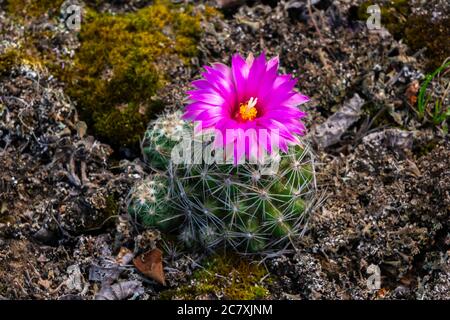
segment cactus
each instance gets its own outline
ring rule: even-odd
[[[165,231],[170,231],[180,219],[181,215],[174,214],[174,212],[170,205],[170,198],[168,194],[167,179],[161,175],[154,175],[151,177],[143,180],[136,185],[130,194],[131,195],[128,202],[128,210],[130,214],[137,218],[146,226],[153,226]]]
[[[176,163],[170,159],[172,148],[181,141],[183,135],[191,135],[193,125],[181,120],[181,114],[177,112],[164,115],[150,124],[143,143],[143,150],[150,167],[158,169],[158,173],[142,183],[131,195],[130,212],[135,213],[145,226],[168,230],[167,221],[175,222],[175,231],[180,241],[188,248],[207,248],[212,249],[224,244],[242,253],[257,253],[274,250],[288,244],[303,230],[304,220],[312,203],[314,192],[314,166],[312,153],[308,147],[292,146],[287,153],[280,154],[279,171],[271,175],[262,175],[259,165],[247,163],[238,165],[230,164],[205,163],[193,164]],[[206,145],[203,141],[200,145],[203,151]],[[149,201],[147,194],[151,194],[153,198]],[[158,185],[157,192],[154,185]],[[148,193],[149,188],[154,190]]]
[[[146,162],[152,166],[152,169],[159,170],[165,170],[169,163],[172,148],[179,142],[183,134],[188,128],[187,123],[181,119],[181,112],[175,112],[173,113],[168,113],[152,122],[150,128],[145,133],[142,148]]]

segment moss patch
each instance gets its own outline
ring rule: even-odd
[[[269,296],[269,292],[266,287],[271,281],[265,268],[261,265],[253,263],[242,257],[234,256],[217,255],[210,258],[203,268],[195,271],[189,284],[176,288],[178,289],[164,291],[160,295],[160,299],[171,299],[175,298],[188,299],[194,299],[203,296],[212,295],[224,299],[245,300],[264,299]]]

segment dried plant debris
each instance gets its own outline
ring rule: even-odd
[[[138,281],[123,281],[113,285],[107,285],[103,286],[100,292],[98,292],[94,298],[96,300],[123,300],[132,297],[137,297],[145,291],[143,290],[142,283]]]
[[[313,134],[314,139],[320,148],[325,148],[338,142],[339,142],[341,137],[350,126],[359,119],[364,101],[358,94],[355,94],[349,101],[345,102],[343,106],[335,113],[331,116],[322,124],[316,127],[314,135]]]

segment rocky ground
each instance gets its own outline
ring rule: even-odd
[[[64,29],[58,21],[45,14],[33,19],[18,20],[8,10],[8,1],[0,1],[0,55],[0,212],[0,299],[122,299],[195,298],[202,299],[231,298],[300,299],[450,299],[450,143],[447,132],[448,120],[434,121],[432,110],[421,116],[417,113],[420,86],[429,72],[429,63],[433,57],[424,50],[415,50],[391,29],[369,31],[357,13],[364,1],[345,0],[333,1],[252,1],[222,0],[205,2],[185,1],[197,8],[212,6],[220,12],[202,25],[197,55],[185,66],[166,64],[167,83],[157,91],[157,97],[169,109],[181,108],[190,81],[199,74],[202,65],[215,61],[229,63],[231,54],[266,51],[267,55],[280,55],[282,71],[292,73],[299,78],[299,88],[313,99],[307,106],[309,139],[314,144],[319,162],[317,169],[319,203],[311,215],[305,235],[295,243],[295,250],[271,256],[246,258],[234,257],[228,265],[213,263],[208,255],[181,252],[156,231],[139,229],[126,211],[127,196],[134,183],[149,173],[142,159],[125,150],[115,150],[93,134],[77,111],[77,103],[66,92],[66,83],[45,63],[34,63],[30,44],[26,60],[4,55],[34,32],[42,47],[39,52],[53,52],[58,65],[69,64],[80,45],[76,33]],[[415,1],[409,1],[407,14],[399,6],[392,9],[398,15],[425,14],[443,24],[450,8],[446,1]],[[95,10],[121,14],[151,5],[151,1],[96,1]],[[430,82],[430,100],[441,101],[444,108],[449,108],[449,74],[444,72]],[[209,286],[204,286],[212,274],[235,276]],[[367,286],[371,276],[379,270],[380,287]],[[41,32],[50,31],[51,38],[42,37]]]

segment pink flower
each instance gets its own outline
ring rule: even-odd
[[[267,61],[263,52],[259,57],[255,58],[251,54],[246,60],[238,54],[232,57],[231,68],[221,63],[217,63],[204,67],[206,71],[201,74],[203,78],[192,82],[195,89],[187,92],[190,100],[183,118],[199,122],[201,130],[212,129],[221,134],[222,139],[216,139],[215,147],[225,146],[232,149],[235,163],[242,158],[244,151],[247,158],[253,157],[262,148],[271,154],[273,149],[277,147],[286,152],[289,145],[299,143],[298,137],[305,134],[305,126],[300,120],[307,114],[298,109],[298,105],[310,101],[308,97],[294,90],[297,80],[290,75],[278,75],[279,60],[277,56]],[[246,144],[241,149],[238,144]],[[277,146],[275,146],[273,141],[277,141]],[[230,131],[235,133],[227,135]],[[262,132],[266,132],[263,136]]]

